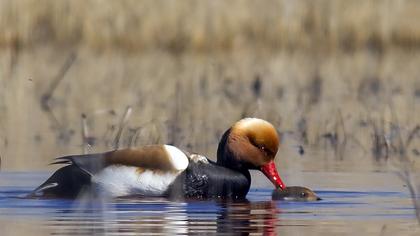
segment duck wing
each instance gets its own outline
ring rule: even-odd
[[[96,154],[73,155],[72,155],[55,158],[51,165],[59,164],[74,165],[74,166],[79,168],[83,171],[87,173],[85,174],[93,175],[100,171],[105,167],[108,165],[107,157],[108,153],[98,153]]]
[[[73,155],[56,158],[51,164],[60,164],[75,165],[87,173],[93,175],[104,169],[106,167],[112,165],[122,165],[160,171],[182,171],[187,168],[189,161],[188,156],[178,148],[168,145],[151,145],[139,148],[131,149],[123,149],[102,153],[78,155]]]

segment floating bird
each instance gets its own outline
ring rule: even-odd
[[[272,199],[275,200],[296,201],[315,201],[322,200],[313,191],[305,187],[297,186],[289,186],[283,189],[277,189],[273,190],[272,195]]]
[[[275,188],[285,189],[285,185],[278,174],[274,161],[279,145],[279,139],[276,129],[267,121],[255,118],[246,118],[237,122],[224,133],[219,143],[217,153],[217,161],[215,162],[201,155],[188,153],[170,145],[154,145],[135,148],[116,150],[103,153],[67,156],[56,158],[52,164],[63,164],[67,165],[59,169],[48,179],[31,193],[28,197],[41,198],[77,198],[81,193],[88,191],[108,195],[112,197],[119,197],[135,195],[151,197],[155,196],[175,198],[189,198],[202,199],[213,198],[244,199],[249,190],[251,182],[250,170],[260,170],[274,184]]]

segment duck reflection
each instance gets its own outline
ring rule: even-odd
[[[217,218],[217,233],[220,233],[232,235],[248,235],[251,233],[256,233],[264,235],[275,235],[276,229],[277,214],[278,212],[275,203],[271,201],[261,202],[250,202],[246,200],[241,202],[219,202],[221,211]]]
[[[76,207],[55,212],[48,225],[55,235],[115,234],[120,235],[193,235],[201,234],[220,235],[247,235],[251,234],[266,235],[276,235],[276,226],[278,210],[274,201],[252,202],[246,200],[238,201],[203,201],[171,202],[164,199],[151,199],[131,200],[125,199],[117,201],[97,203],[88,202],[80,204]]]

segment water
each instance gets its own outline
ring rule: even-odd
[[[314,190],[324,200],[316,202],[295,202],[271,201],[271,187],[258,175],[254,175],[254,183],[246,201],[238,202],[200,201],[174,202],[159,198],[139,199],[130,199],[76,200],[39,200],[18,198],[27,193],[48,176],[46,172],[2,172],[0,176],[0,223],[1,235],[88,235],[92,234],[103,235],[185,235],[197,234],[254,235],[335,235],[339,234],[350,235],[419,235],[420,228],[417,224],[411,199],[403,184],[397,180],[394,173],[301,173],[303,183],[322,187]],[[347,186],[346,181],[353,183],[360,181],[359,185]],[[372,186],[367,187],[366,178]]]

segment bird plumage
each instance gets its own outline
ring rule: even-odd
[[[217,163],[203,156],[195,154],[189,154],[171,145],[153,145],[132,149],[122,149],[101,153],[82,155],[73,155],[56,158],[52,164],[64,164],[67,165],[57,170],[51,177],[32,192],[28,197],[58,197],[75,198],[83,191],[93,191],[100,194],[106,194],[113,197],[132,195],[201,198],[244,198],[249,190],[251,180],[249,169],[261,170],[273,183],[276,187],[281,188],[285,187],[278,174],[273,161],[278,149],[279,139],[276,130],[269,122],[254,118],[241,119],[224,133],[219,143],[217,153]]]

